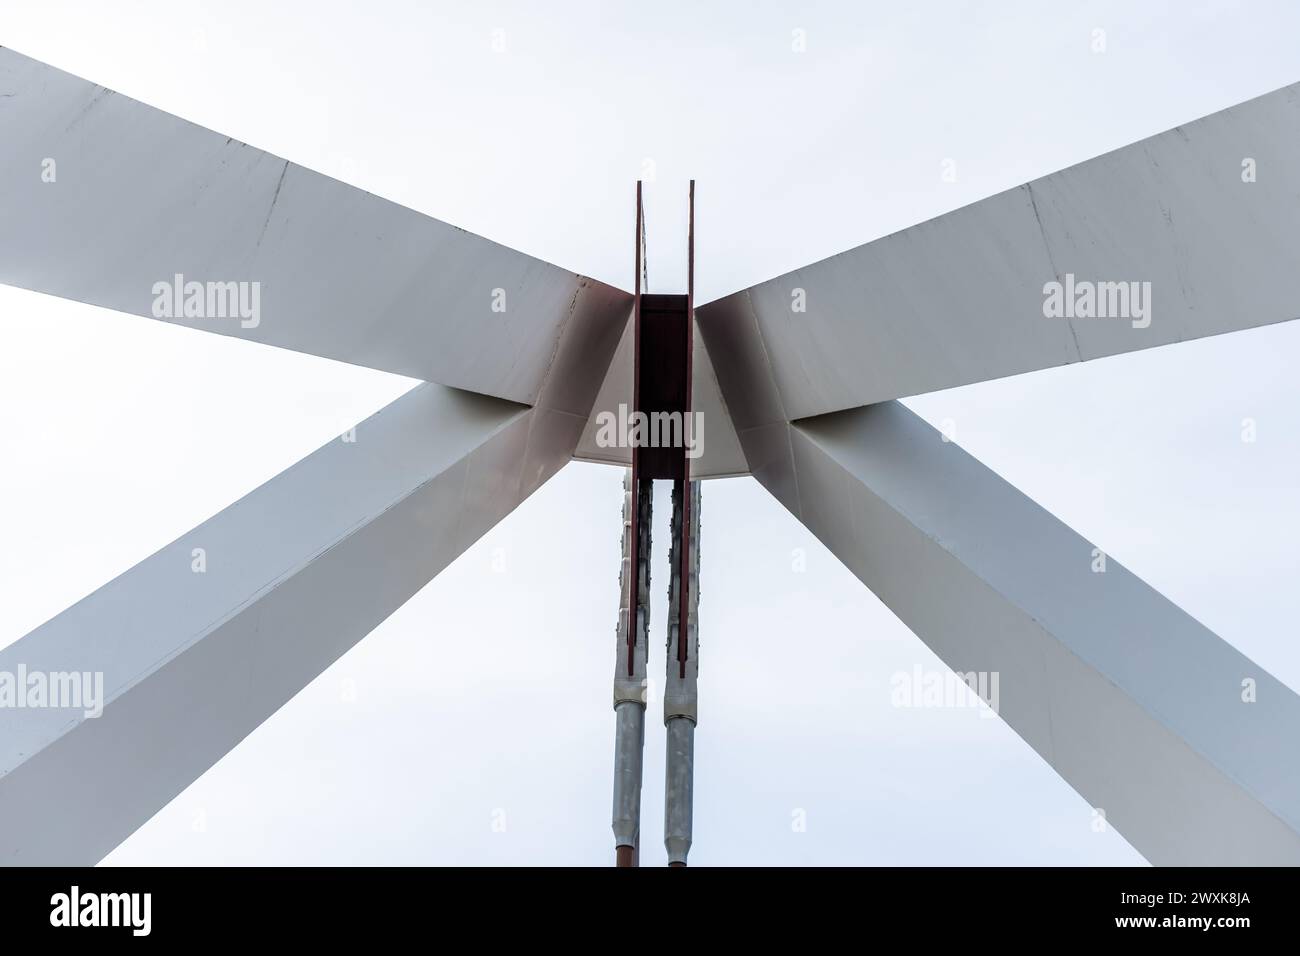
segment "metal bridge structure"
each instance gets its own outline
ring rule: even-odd
[[[637,863],[649,660],[650,523],[655,480],[673,483],[669,621],[664,624],[667,763],[664,837],[671,864],[685,865],[691,843],[694,746],[698,709],[701,487],[719,476],[752,475],[954,671],[1000,674],[999,716],[1154,864],[1300,864],[1300,697],[1115,561],[1095,574],[1089,542],[898,403],[907,396],[1300,318],[1300,84],[1283,88],[719,299],[695,303],[693,185],[688,289],[670,296],[643,288],[645,228],[637,189],[635,289],[624,291],[517,252],[10,51],[0,48],[0,283],[419,379],[423,382],[357,426],[358,442],[330,442],[0,652],[0,672],[102,672],[106,699],[101,717],[55,708],[0,709],[0,863],[95,864],[570,461],[599,461],[625,469],[621,605],[614,630],[614,844],[618,864]],[[700,446],[601,441],[601,422],[625,412],[703,422]],[[1138,279],[1152,290],[1146,322],[1101,317],[1096,300],[1049,316],[1047,289],[1093,283],[1112,300]],[[253,324],[211,315],[212,296],[246,281],[260,288],[262,320]],[[194,575],[190,555],[198,542],[239,556]],[[42,157],[62,157],[57,189],[41,181]],[[158,309],[159,288],[172,290],[182,307]]]

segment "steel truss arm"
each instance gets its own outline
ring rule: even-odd
[[[391,613],[570,459],[587,416],[519,405],[424,383],[356,427],[355,432],[331,442],[1,652],[0,673],[102,673],[106,704],[99,718],[68,708],[6,710],[0,726],[0,864],[94,864]]]
[[[594,327],[621,321],[630,307],[630,296],[266,153],[4,48],[0,52],[0,283],[526,403],[536,404],[553,355],[562,347],[602,336]]]
[[[791,420],[980,381],[1298,318],[1300,313],[1300,84],[1295,84],[1125,147],[734,294],[696,311],[716,366],[727,358],[707,326],[717,311],[742,316],[748,334],[761,338],[777,389],[780,412],[765,421]],[[1145,317],[1046,317],[1046,284],[1072,280],[1095,283],[1150,283]],[[747,411],[734,395],[725,395],[738,430]],[[1124,290],[1108,286],[1092,292],[1117,303]]]
[[[999,673],[999,713],[1003,719],[1153,863],[1167,865],[1300,864],[1300,697],[1113,560],[1098,574],[1093,546],[897,402],[807,419],[746,446],[757,478],[955,672]]]

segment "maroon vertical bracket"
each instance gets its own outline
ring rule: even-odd
[[[640,573],[640,532],[639,524],[640,476],[639,448],[634,443],[631,449],[631,484],[633,504],[630,519],[630,598],[628,611],[629,617],[627,632],[627,673],[629,678],[634,675]],[[634,298],[633,302],[634,344],[633,397],[634,403],[640,390],[641,374],[641,358],[639,345],[642,325],[642,286],[644,243],[645,238],[644,225],[642,182],[638,180],[636,186],[634,253]]]
[[[682,520],[678,543],[681,555],[679,620],[677,657],[679,664],[679,676],[685,680],[687,662],[691,559],[690,532],[691,523],[690,460],[684,447],[680,456],[682,471]],[[694,313],[694,201],[695,183],[692,178],[689,185],[688,204],[688,228],[686,317],[684,336],[684,371],[685,391],[683,425],[683,441],[691,420],[691,395],[693,363]]]
[[[681,485],[677,490],[685,503],[675,553],[680,555],[680,575],[683,582],[690,581],[690,549],[688,545],[690,461],[687,455],[687,432],[691,425],[693,324],[694,245],[694,180],[689,191],[687,294],[651,294],[642,287],[641,262],[644,221],[640,182],[638,186],[637,223],[637,274],[634,310],[634,371],[633,422],[643,415],[648,427],[632,447],[633,485],[639,488],[640,481],[669,480]],[[685,677],[688,648],[686,640],[690,589],[681,587],[678,607],[669,612],[679,614],[678,645],[675,651],[681,676]],[[633,665],[629,647],[629,674]],[[657,425],[663,422],[676,423],[669,426]]]
[[[628,575],[626,681],[620,689],[622,664],[615,685],[617,722],[613,824],[617,842],[616,863],[625,867],[638,865],[641,761],[644,701],[632,698],[647,645],[637,641],[648,637],[648,603],[651,505],[655,480],[673,481],[673,505],[665,722],[669,738],[665,803],[665,841],[671,865],[684,866],[691,839],[693,735],[696,716],[694,679],[686,676],[694,666],[691,614],[697,595],[693,594],[692,510],[698,512],[692,490],[688,453],[695,440],[692,418],[692,381],[694,322],[694,181],[690,182],[687,285],[685,294],[649,293],[645,267],[646,226],[642,183],[637,183],[634,267],[632,406],[625,433],[630,443],[631,463],[625,508],[629,517],[625,542]]]

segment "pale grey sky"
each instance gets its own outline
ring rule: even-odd
[[[646,170],[651,289],[677,292],[684,282],[686,180],[698,180],[698,300],[704,301],[1299,79],[1300,8],[1292,3],[573,3],[75,2],[10,0],[0,10],[0,44],[511,246],[612,283],[630,287],[633,181]],[[612,724],[609,681],[617,596],[620,471],[573,464],[116,850],[107,863],[608,863]],[[691,863],[1141,864],[1118,833],[1094,831],[1091,808],[1007,727],[972,710],[891,707],[889,676],[939,661],[750,478],[704,486],[696,844]],[[9,643],[406,390],[404,379],[0,287],[0,645]],[[915,398],[907,404],[933,422],[953,419],[959,443],[1292,687],[1300,687],[1297,475],[1300,471],[1300,322]],[[663,725],[648,720],[643,862],[661,862]],[[654,584],[652,674],[662,668],[663,573]],[[1244,417],[1259,423],[1256,443],[1239,440]],[[791,52],[792,30],[807,30],[807,53]],[[940,180],[941,161],[956,160],[957,182]],[[1096,28],[1106,30],[1106,52],[1091,51]],[[504,30],[505,53],[492,52],[493,30]],[[657,527],[658,569],[668,536]]]

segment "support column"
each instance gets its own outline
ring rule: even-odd
[[[669,616],[664,713],[667,742],[665,784],[665,842],[670,866],[685,867],[692,840],[693,810],[693,756],[694,734],[698,718],[697,706],[700,489],[700,481],[676,481],[673,490],[673,546],[670,561]]]
[[[624,478],[623,532],[620,609],[616,645],[613,695],[616,724],[612,826],[615,838],[617,866],[637,866],[641,800],[648,655],[650,530],[653,486],[649,480],[635,482],[629,469]]]

